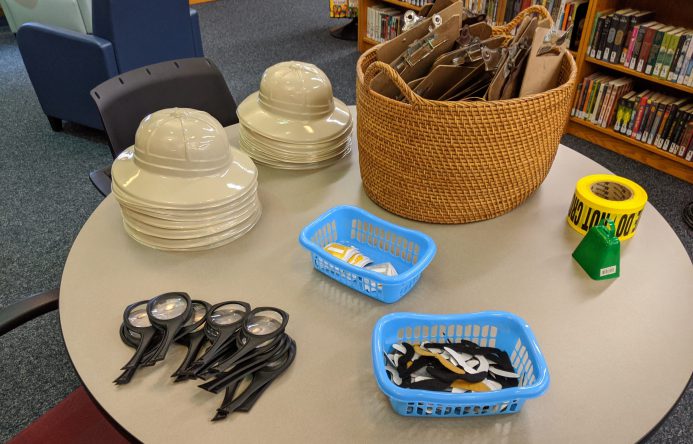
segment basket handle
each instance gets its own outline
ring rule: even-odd
[[[375,76],[381,72],[382,72],[388,77],[404,96],[411,105],[415,105],[424,104],[423,99],[419,96],[409,87],[396,70],[389,65],[381,61],[376,61],[369,65],[364,75],[364,84],[367,90],[371,92],[371,83]]]
[[[544,6],[539,5],[535,5],[527,8],[522,11],[513,19],[505,25],[493,27],[493,35],[509,34],[514,29],[520,24],[527,15],[535,13],[541,16],[545,19],[549,19],[550,23],[550,27],[553,27],[554,23],[550,13]]]

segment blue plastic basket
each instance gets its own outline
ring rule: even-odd
[[[440,417],[458,417],[517,413],[527,399],[538,397],[549,388],[549,374],[545,361],[534,336],[526,322],[514,314],[500,311],[487,311],[473,314],[439,315],[408,313],[394,313],[384,316],[376,323],[372,338],[372,357],[375,375],[379,387],[389,398],[394,411],[405,416]],[[448,339],[454,342],[460,339],[469,340],[479,345],[495,347],[507,352],[515,371],[520,375],[518,387],[502,389],[498,391],[477,393],[452,393],[403,388],[396,385],[390,380],[385,369],[386,361],[384,353],[390,353],[392,344],[404,341],[417,343],[421,341],[444,342]]]
[[[421,274],[435,256],[436,245],[430,237],[420,232],[401,227],[381,219],[359,208],[351,206],[339,206],[331,209],[319,217],[302,230],[298,241],[311,252],[314,268],[341,283],[379,301],[390,303],[398,301],[412,289],[419,279]],[[333,256],[324,250],[324,245],[335,242],[356,247],[364,255],[370,258],[376,263],[390,262],[398,272],[398,276],[389,276],[352,265]]]

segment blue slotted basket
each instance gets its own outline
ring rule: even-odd
[[[396,302],[408,293],[418,281],[423,271],[434,257],[436,250],[435,242],[428,236],[420,232],[401,227],[379,218],[359,208],[351,206],[338,206],[327,211],[303,229],[299,237],[299,242],[311,253],[314,268],[339,282],[368,296],[386,303]],[[364,255],[370,258],[376,263],[390,262],[398,272],[398,276],[388,276],[352,265],[333,256],[324,250],[324,245],[335,242],[356,247]]]
[[[399,415],[426,417],[458,417],[506,414],[519,412],[527,399],[539,397],[548,389],[550,379],[547,365],[534,336],[526,322],[516,315],[501,311],[486,311],[471,314],[436,315],[411,313],[392,313],[381,317],[374,327],[372,338],[372,359],[377,384],[388,397],[393,408]],[[520,375],[518,387],[489,392],[450,393],[398,387],[390,380],[385,369],[386,361],[385,353],[389,353],[394,343],[404,342],[417,343],[422,341],[443,342],[449,339],[453,342],[463,339],[485,346],[495,347],[507,352],[516,373]]]

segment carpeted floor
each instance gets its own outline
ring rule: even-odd
[[[0,146],[3,154],[0,160],[0,231],[0,307],[59,284],[63,265],[70,247],[80,228],[102,199],[88,180],[88,172],[106,165],[111,160],[105,138],[101,133],[69,124],[63,133],[53,133],[41,110],[27,76],[13,36],[6,25],[0,24]],[[355,101],[355,63],[358,56],[355,43],[330,38],[327,29],[341,23],[328,19],[327,0],[294,0],[288,3],[280,0],[221,0],[199,7],[205,53],[223,70],[231,91],[239,101],[258,88],[260,77],[265,68],[277,62],[292,59],[316,63],[331,78],[336,96],[349,104]],[[56,312],[28,323],[0,338],[1,361],[0,378],[0,441],[6,441],[80,385],[62,343]],[[600,162],[614,172],[637,181],[649,192],[651,202],[674,228],[691,256],[693,250],[693,232],[681,221],[681,210],[687,202],[693,200],[693,186],[576,138],[565,136],[563,143]],[[663,424],[646,442],[693,442],[693,388],[689,385],[682,400]]]

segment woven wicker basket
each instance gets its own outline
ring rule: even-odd
[[[576,66],[573,58],[568,52],[562,61],[558,87],[542,93],[512,100],[448,102],[423,99],[412,91],[392,67],[376,60],[375,47],[362,54],[357,64],[357,106],[359,159],[362,181],[366,193],[376,204],[393,213],[414,220],[437,223],[465,223],[493,218],[508,212],[523,202],[544,180],[554,159],[567,120],[576,82]],[[406,98],[406,103],[390,99],[371,90],[370,82],[380,71],[390,78]],[[546,11],[541,7],[530,7],[505,26],[494,28],[494,35],[507,34],[529,13]]]

